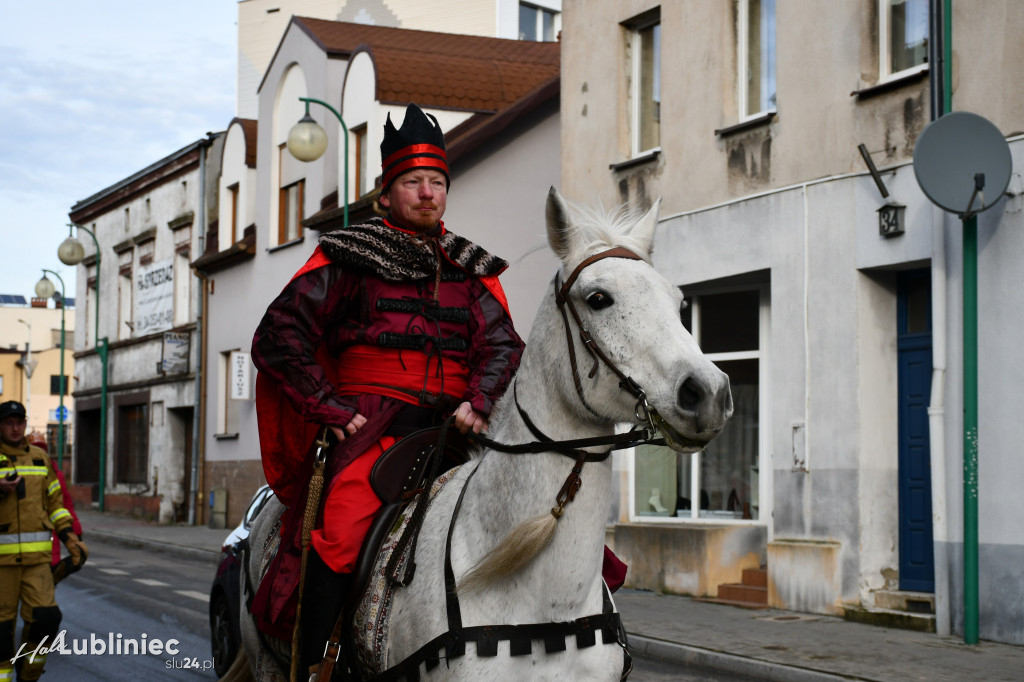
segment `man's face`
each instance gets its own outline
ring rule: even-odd
[[[432,169],[417,169],[403,174],[394,180],[387,193],[380,196],[380,204],[390,210],[390,219],[398,226],[419,233],[425,233],[435,228],[445,212],[447,192],[447,180],[442,172]]]
[[[4,442],[10,445],[20,445],[24,438],[26,426],[26,419],[15,416],[11,416],[0,421],[0,438]]]

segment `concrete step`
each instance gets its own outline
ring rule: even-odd
[[[748,586],[760,587],[767,588],[767,568],[759,568],[757,569],[744,569],[742,573],[742,578],[741,583]]]
[[[727,584],[719,586],[717,595],[719,599],[760,604],[767,604],[768,600],[768,595],[766,587],[753,586],[741,584]]]
[[[844,609],[844,619],[853,622],[884,626],[885,627],[935,633],[935,616],[931,614],[919,613],[913,613],[905,611],[881,608],[848,607]]]

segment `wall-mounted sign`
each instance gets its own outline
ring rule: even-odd
[[[174,302],[174,273],[173,260],[170,259],[139,267],[135,279],[135,287],[134,336],[141,336],[169,329],[173,326]]]
[[[163,336],[163,350],[160,370],[167,374],[178,374],[187,373],[189,366],[190,332],[165,332]]]
[[[251,400],[251,368],[250,352],[234,351],[229,354],[228,378],[229,382],[229,395],[231,400]]]

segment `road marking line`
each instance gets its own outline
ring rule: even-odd
[[[127,572],[119,569],[109,568],[104,568],[100,567],[99,570],[110,575],[131,575]]]
[[[174,590],[177,594],[195,599],[205,602],[209,603],[209,595],[201,593],[191,590]]]
[[[133,578],[134,581],[148,586],[157,587],[165,587],[170,585],[168,583],[153,579],[145,579]]]

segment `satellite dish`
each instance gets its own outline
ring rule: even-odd
[[[925,195],[935,204],[947,211],[967,218],[996,204],[1007,189],[1012,171],[1012,161],[1008,143],[996,126],[982,116],[968,112],[952,112],[932,122],[924,129],[915,146],[913,166],[918,183]]]

